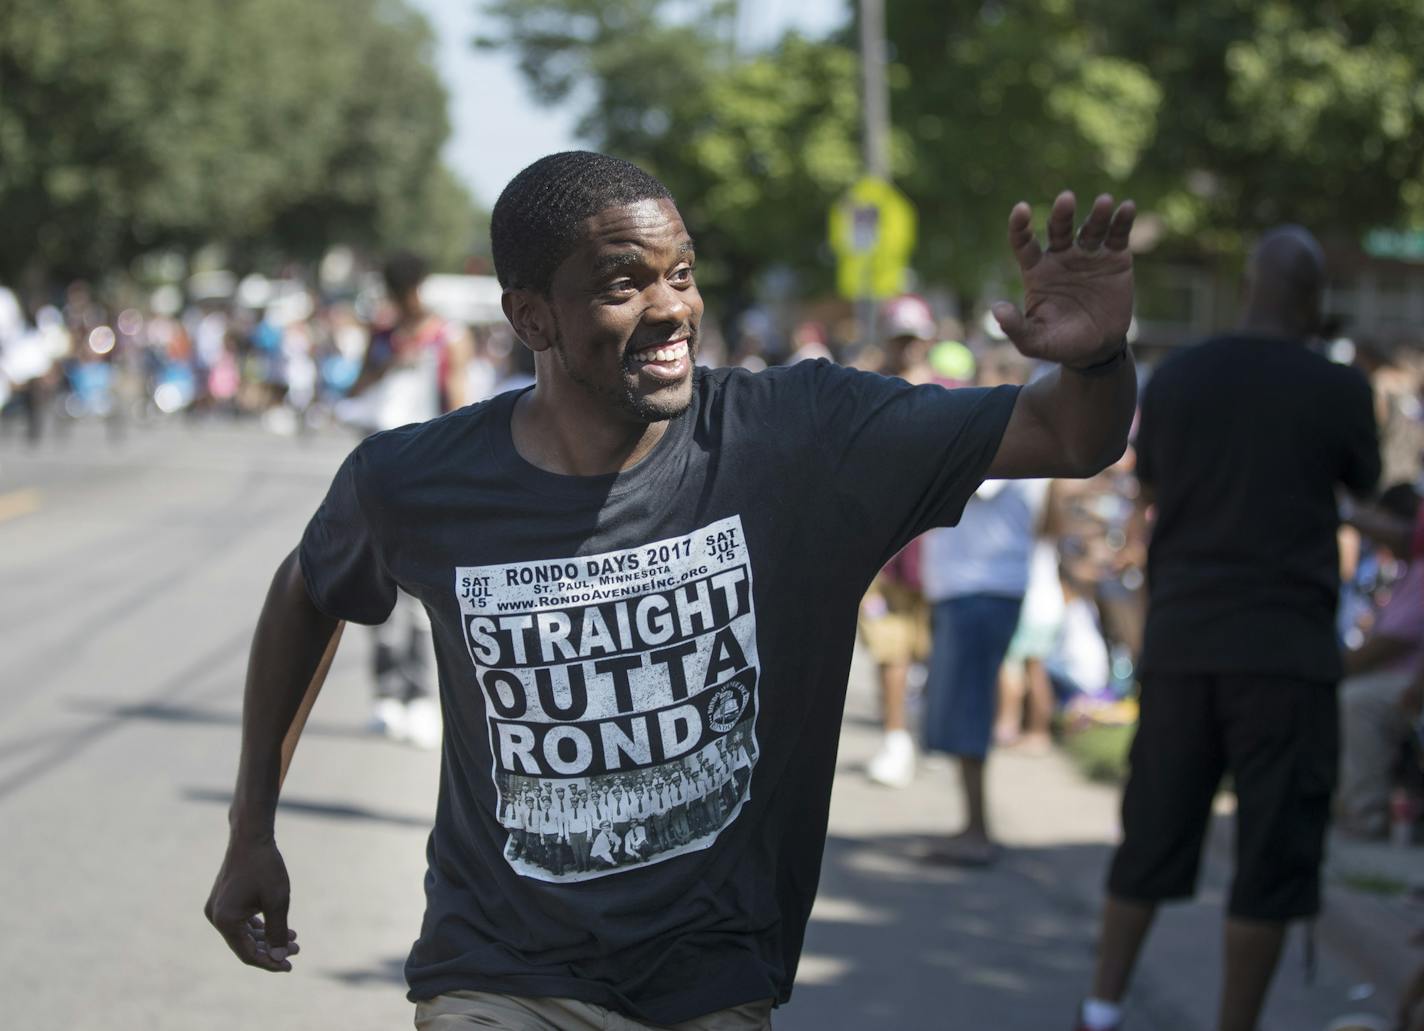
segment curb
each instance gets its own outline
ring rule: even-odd
[[[1413,930],[1403,900],[1378,898],[1338,884],[1327,884],[1326,901],[1316,925],[1321,946],[1342,957],[1368,981],[1373,983],[1392,998],[1407,982],[1424,958],[1424,951],[1408,946]]]
[[[1371,983],[1391,1000],[1412,975],[1422,958],[1419,950],[1410,948],[1409,941],[1414,930],[1401,899],[1387,899],[1352,889],[1332,879],[1333,869],[1328,860],[1322,870],[1324,896],[1321,912],[1314,922],[1317,945],[1338,957],[1364,981]],[[1233,869],[1234,815],[1217,814],[1208,835],[1207,861]]]

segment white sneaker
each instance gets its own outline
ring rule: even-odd
[[[914,778],[915,756],[915,747],[909,732],[904,730],[887,731],[880,749],[867,765],[867,774],[870,780],[885,787],[900,788],[908,786]]]
[[[404,704],[394,698],[381,698],[375,704],[368,726],[370,732],[383,735],[393,740],[405,740],[408,723],[407,708]]]
[[[406,726],[405,731],[405,740],[416,747],[427,750],[434,750],[440,748],[442,741],[442,720],[438,703],[432,698],[421,697],[413,699],[405,707]]]

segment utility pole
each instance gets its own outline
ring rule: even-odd
[[[885,14],[885,0],[859,0],[860,22],[860,51],[862,75],[863,140],[864,164],[868,175],[888,181],[890,177],[889,146],[890,109],[885,70],[886,45],[884,24]],[[876,304],[867,281],[856,304],[862,347],[873,346],[877,341],[877,317]]]
[[[884,23],[885,15],[885,0],[860,0],[860,39],[863,97],[863,137],[864,163],[868,174],[886,180],[890,179],[889,142],[890,110],[885,67],[886,47]]]

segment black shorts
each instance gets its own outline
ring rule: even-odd
[[[1315,915],[1320,908],[1320,869],[1339,757],[1339,723],[1335,683],[1255,675],[1158,675],[1144,677],[1140,723],[1131,751],[1131,770],[1123,800],[1124,839],[1112,862],[1107,890],[1120,899],[1153,903],[1192,897],[1214,797],[1225,772],[1232,775],[1237,799],[1235,872],[1228,913],[1245,919],[1280,921]]]

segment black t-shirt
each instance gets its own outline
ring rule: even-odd
[[[1343,672],[1333,623],[1339,589],[1336,487],[1362,493],[1372,490],[1381,472],[1370,387],[1355,370],[1336,365],[1293,340],[1234,334],[1210,339],[1164,361],[1145,389],[1137,445],[1138,477],[1154,491],[1158,515],[1149,547],[1149,605],[1142,664],[1143,673],[1255,673],[1336,681]]]
[[[413,1001],[458,988],[578,998],[662,1025],[763,998],[788,999],[818,878],[858,602],[877,569],[916,534],[955,522],[997,450],[1017,392],[916,386],[818,361],[762,372],[697,370],[692,406],[637,466],[616,475],[570,478],[526,463],[511,443],[515,391],[429,422],[371,436],[346,460],[301,542],[301,564],[313,602],[333,617],[370,624],[387,617],[398,585],[426,604],[432,618],[445,719],[441,789],[428,851],[427,912],[406,968]]]

